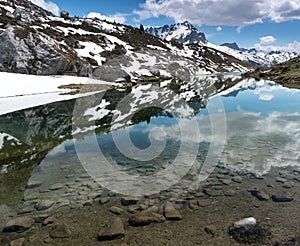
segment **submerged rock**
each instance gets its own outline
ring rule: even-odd
[[[125,197],[121,198],[121,204],[124,206],[130,205],[134,205],[137,204],[138,200],[139,201],[141,200],[137,197],[133,196],[127,196],[129,197]]]
[[[272,200],[275,202],[288,202],[293,201],[294,197],[292,196],[294,195],[288,192],[283,192],[281,193],[277,193],[272,195]]]
[[[128,221],[131,226],[143,226],[148,225],[152,223],[162,223],[166,221],[165,217],[161,214],[153,212],[144,211],[140,213],[132,215]]]
[[[99,203],[102,205],[108,203],[110,199],[107,197],[103,197],[99,199]]]
[[[148,215],[138,214],[131,216],[129,220],[130,221],[128,221],[131,226],[143,226],[148,225],[152,223],[152,217]]]
[[[164,213],[164,217],[165,216],[167,220],[181,220],[182,218],[181,214],[175,209],[172,203],[168,202],[167,201],[164,205],[164,210],[163,208]]]
[[[30,189],[39,187],[43,184],[42,183],[41,181],[30,181],[30,183],[29,181],[26,187],[26,188]]]
[[[21,238],[11,241],[9,245],[12,246],[22,246],[24,244],[25,240],[25,238]]]
[[[109,208],[109,211],[116,215],[120,215],[120,214],[124,213],[124,210],[118,207],[114,206],[113,206]]]
[[[101,241],[112,240],[121,238],[125,236],[124,225],[121,219],[119,218],[115,218],[108,227],[101,231],[98,236],[98,240]]]
[[[34,207],[39,211],[41,211],[46,210],[52,207],[55,203],[54,201],[48,200],[42,200]]]
[[[56,184],[51,185],[50,190],[54,191],[55,190],[59,190],[63,188],[64,188],[64,184],[60,183],[56,183]]]
[[[252,189],[254,190],[250,190],[251,194],[259,200],[262,201],[266,201],[270,199],[270,196],[263,191],[258,190],[256,189]]]
[[[5,227],[4,226],[3,232],[23,232],[27,230],[32,227],[34,223],[34,219],[30,217],[22,217],[18,218],[8,221]]]
[[[236,176],[232,178],[232,182],[233,181],[237,183],[242,183],[243,178],[239,176]]]

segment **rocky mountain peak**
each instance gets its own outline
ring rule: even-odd
[[[221,44],[221,46],[225,46],[232,49],[236,50],[240,50],[240,48],[236,42],[232,42],[234,43],[227,43]]]
[[[204,33],[201,32],[189,22],[187,21],[183,21],[185,22],[169,25],[165,25],[161,27],[149,27],[145,29],[146,32],[160,38],[167,40],[167,41],[174,40],[182,44],[187,44],[198,43],[205,44],[207,41]]]
[[[0,0],[0,24],[18,24],[23,26],[34,22],[40,21],[46,18],[53,17],[55,16],[50,12],[32,3],[31,1],[27,0]]]

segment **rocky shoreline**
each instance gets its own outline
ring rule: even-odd
[[[269,174],[259,177],[252,174],[236,173],[219,165],[206,181],[200,184],[199,189],[182,190],[179,184],[159,194],[143,197],[120,196],[103,189],[91,180],[88,175],[82,175],[77,181],[77,187],[72,187],[77,198],[76,202],[70,198],[70,184],[55,183],[47,190],[39,190],[38,194],[55,192],[59,191],[64,194],[58,199],[40,200],[41,196],[27,197],[23,205],[17,208],[5,222],[0,235],[1,245],[170,245],[234,245],[255,244],[253,238],[262,245],[298,245],[297,232],[299,218],[298,211],[300,206],[297,202],[300,196],[299,188],[300,184],[299,177],[300,170],[295,168],[281,169],[273,169]],[[252,216],[257,222],[253,228],[246,227],[242,230],[232,231],[238,221]],[[29,188],[33,190],[41,188],[42,184],[36,181],[28,184]]]

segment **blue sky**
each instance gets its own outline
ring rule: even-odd
[[[189,21],[206,34],[208,40],[213,43],[218,44],[226,42],[237,42],[239,46],[247,48],[254,47],[263,49],[281,47],[287,47],[300,51],[300,0],[195,0],[109,0],[74,0],[70,1],[66,0],[30,0],[33,2],[48,9],[57,14],[60,10],[68,10],[71,16],[98,16],[138,27],[141,23],[145,26],[158,26],[178,22]]]

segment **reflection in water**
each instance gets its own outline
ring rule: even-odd
[[[170,85],[174,90],[170,92],[170,87],[142,86],[131,91],[120,91],[114,90],[90,96],[78,106],[76,113],[82,117],[74,119],[73,110],[75,101],[56,103],[14,113],[0,117],[1,136],[8,135],[13,137],[2,137],[0,156],[2,172],[0,176],[1,187],[0,204],[20,204],[23,194],[27,203],[40,199],[49,200],[56,200],[56,206],[75,206],[91,200],[104,190],[87,175],[77,156],[76,147],[70,140],[75,133],[75,143],[82,147],[87,163],[95,163],[99,160],[92,150],[94,132],[96,132],[96,139],[105,157],[117,169],[129,175],[146,178],[167,169],[178,156],[181,142],[187,143],[197,151],[193,168],[191,165],[193,161],[189,154],[190,149],[186,149],[180,160],[188,170],[184,170],[190,180],[181,186],[184,191],[188,185],[199,183],[199,171],[203,165],[211,144],[222,146],[225,139],[226,144],[222,153],[217,150],[213,153],[219,163],[235,170],[262,174],[266,173],[274,166],[299,165],[300,155],[299,137],[300,133],[299,91],[284,88],[271,82],[247,80],[213,98],[208,103],[208,107],[221,99],[224,107],[212,107],[209,113],[207,109],[200,110],[206,105],[207,98],[215,94],[222,89],[221,84],[205,92],[203,83],[187,83],[180,86]],[[156,141],[166,148],[154,150],[153,158],[145,158],[148,160],[135,159],[135,151],[128,155],[129,149],[120,151],[113,138],[124,137],[124,132],[129,135],[133,145],[136,149],[147,150],[151,145],[151,141]],[[218,129],[225,128],[226,140],[222,134],[212,134],[212,120]],[[22,194],[27,183],[31,184],[35,181],[41,181],[36,190],[29,188]],[[219,79],[208,78],[205,83],[211,85],[219,83]],[[146,105],[157,106],[148,111],[142,110]],[[196,121],[199,134],[195,134],[195,128],[191,120]],[[224,109],[226,114],[226,125],[222,120]],[[167,181],[173,180],[172,172],[170,172]],[[106,182],[116,178],[108,175]],[[72,127],[72,116],[77,128]],[[18,122],[24,122],[22,128]]]

